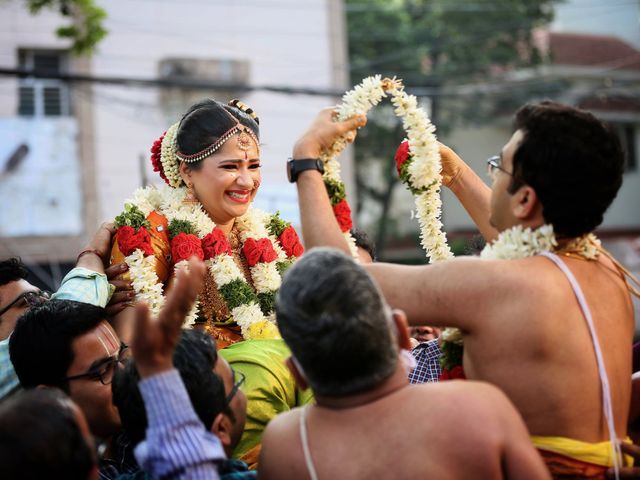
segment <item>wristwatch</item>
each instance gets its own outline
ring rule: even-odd
[[[300,173],[307,170],[318,170],[321,174],[324,173],[324,166],[323,162],[319,159],[289,159],[287,163],[287,175],[290,183],[295,183]]]

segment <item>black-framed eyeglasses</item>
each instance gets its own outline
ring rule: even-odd
[[[38,305],[50,299],[51,295],[48,291],[30,291],[24,292],[19,295],[6,306],[0,310],[0,316],[4,315],[5,313],[17,304],[23,300],[28,308]]]
[[[236,372],[232,367],[233,381],[233,386],[231,390],[225,399],[225,408],[230,404],[234,397],[237,393],[240,387],[244,383],[246,376],[241,372]]]
[[[99,380],[104,385],[109,385],[113,381],[114,371],[118,364],[122,364],[125,360],[128,348],[128,344],[122,343],[117,353],[109,357],[105,357],[98,365],[94,366],[84,373],[71,376],[61,379],[61,382],[63,382],[80,379]]]
[[[501,157],[497,155],[487,158],[487,164],[488,174],[492,177],[494,177],[497,170],[501,171],[511,176],[514,174],[504,169],[501,165]]]

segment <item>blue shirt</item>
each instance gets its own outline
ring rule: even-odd
[[[184,384],[177,370],[173,369],[144,379],[138,384],[144,402],[148,423],[145,440],[136,446],[135,455],[141,468],[153,478],[174,479],[184,480],[188,479],[219,480],[217,465],[226,458],[223,448],[218,438],[206,429],[194,411]]]

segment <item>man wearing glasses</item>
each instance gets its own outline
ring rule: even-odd
[[[453,151],[442,148],[443,182],[459,199],[488,243],[494,241],[501,232],[552,225],[558,245],[553,254],[544,251],[525,258],[508,259],[507,247],[518,251],[519,245],[506,238],[502,256],[492,259],[468,258],[454,259],[427,266],[407,266],[378,263],[364,266],[379,284],[389,304],[406,312],[411,325],[425,324],[460,328],[464,339],[464,368],[467,378],[487,381],[501,388],[521,413],[535,444],[553,469],[553,464],[570,473],[592,468],[601,479],[607,467],[614,464],[617,439],[626,436],[631,389],[631,347],[634,329],[633,306],[623,268],[593,243],[588,235],[598,227],[621,186],[625,159],[617,136],[590,113],[551,101],[523,106],[516,114],[514,134],[498,156],[488,161],[492,182],[490,189]],[[334,246],[348,253],[348,247],[334,218],[321,174],[313,170],[304,170],[297,179],[303,233],[306,247]],[[293,159],[317,158],[323,149],[357,125],[347,122],[331,122],[330,113],[324,112],[298,141],[293,152]]]
[[[14,328],[17,319],[29,308],[52,298],[75,300],[103,307],[108,303],[113,293],[106,274],[103,261],[109,250],[113,228],[111,224],[103,224],[79,256],[76,267],[66,275],[59,290],[52,295],[37,288],[26,280],[28,272],[20,260],[16,258],[0,261],[0,400],[18,388],[19,384],[8,355],[9,337]],[[110,274],[122,273],[120,264],[111,268]],[[123,293],[118,294],[121,298]]]
[[[112,401],[112,383],[116,369],[121,365],[128,354],[127,345],[123,344],[107,321],[107,314],[104,308],[75,301],[53,299],[28,309],[18,320],[9,342],[10,357],[21,385],[26,389],[42,386],[56,387],[66,392],[84,413],[91,432],[105,447],[99,465],[101,478],[114,478],[119,474],[138,468],[131,452],[127,450],[127,441],[120,436],[121,424],[118,412]]]

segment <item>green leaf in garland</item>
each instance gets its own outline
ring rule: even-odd
[[[274,311],[275,307],[275,301],[276,291],[271,291],[269,292],[259,293],[258,298],[261,310],[265,316],[269,314]]]
[[[346,194],[345,187],[344,183],[338,181],[332,180],[325,180],[325,186],[331,201],[331,205],[336,205],[341,201],[346,198]]]
[[[234,308],[244,304],[255,303],[259,303],[259,299],[253,289],[244,281],[240,279],[237,279],[219,288],[219,292],[226,302],[230,313],[233,308]]]
[[[443,369],[450,370],[457,366],[462,365],[464,348],[460,345],[450,342],[443,341],[441,344],[441,351],[440,364]]]
[[[169,236],[171,240],[180,233],[190,234],[197,235],[196,229],[191,222],[185,220],[173,219],[169,225]]]
[[[280,218],[280,212],[278,211],[271,216],[266,226],[268,231],[270,235],[274,235],[275,237],[279,237],[285,229],[289,227],[292,224]]]
[[[116,216],[114,223],[116,228],[119,228],[125,226],[129,226],[137,230],[141,227],[151,228],[151,226],[143,213],[136,205],[127,203],[125,205],[125,209],[120,215]]]
[[[276,263],[276,267],[278,272],[281,276],[283,276],[287,269],[291,267],[293,265],[294,261],[290,260],[282,260],[284,261],[279,261]]]
[[[409,180],[410,175],[408,170],[413,161],[413,157],[410,156],[402,165],[400,168],[400,179],[407,187],[413,195],[419,195],[427,191],[430,187],[422,188],[416,188],[412,186]]]

